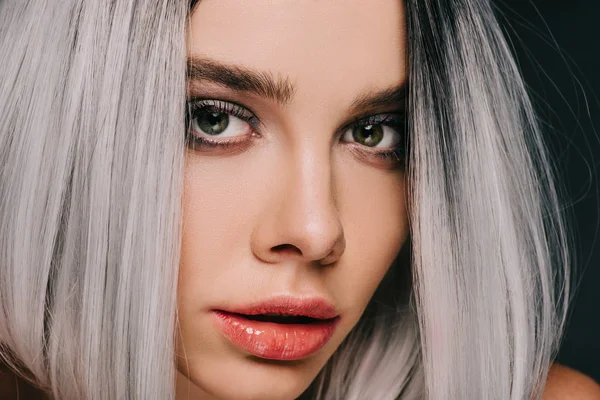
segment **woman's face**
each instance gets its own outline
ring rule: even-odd
[[[301,395],[361,317],[371,297],[408,236],[405,198],[403,88],[406,81],[405,32],[402,2],[394,0],[367,1],[363,0],[252,0],[202,0],[193,11],[188,28],[190,127],[191,146],[186,154],[183,241],[178,294],[179,319],[177,399],[291,399]],[[263,322],[218,310],[265,314],[269,312],[311,314],[324,320],[296,320],[262,315]],[[249,309],[244,307],[276,298],[272,308]]]

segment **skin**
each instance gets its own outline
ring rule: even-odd
[[[584,374],[568,367],[558,364],[554,364],[549,372],[547,382],[542,400],[600,400],[600,385],[591,378]]]
[[[285,105],[263,96],[233,90],[210,81],[190,80],[189,96],[231,101],[251,109],[261,121],[258,133],[251,134],[246,143],[233,149],[204,148],[188,150],[185,169],[183,242],[178,295],[179,317],[177,399],[293,399],[302,394],[360,318],[372,296],[408,236],[404,162],[383,161],[368,152],[374,149],[351,140],[345,142],[345,127],[359,117],[399,111],[404,104],[390,104],[372,109],[352,110],[354,101],[363,94],[398,86],[406,81],[405,28],[401,1],[381,0],[376,8],[361,0],[297,1],[255,1],[241,3],[235,0],[202,0],[191,14],[188,32],[188,56],[212,60],[270,74],[294,85],[293,96]],[[259,359],[232,345],[212,324],[211,309],[241,304],[283,293],[301,296],[321,296],[331,301],[342,317],[331,340],[315,354],[295,362]],[[390,127],[385,129],[388,140],[402,133]],[[238,129],[243,136],[248,127]]]

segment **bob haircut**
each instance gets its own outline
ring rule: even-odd
[[[0,354],[3,362],[59,400],[174,399],[177,270],[180,254],[186,97],[186,25],[191,6],[188,0],[0,0],[0,283]],[[411,239],[379,287],[366,312],[301,398],[332,400],[457,399],[518,400],[540,398],[551,361],[556,354],[569,301],[569,238],[552,164],[522,80],[488,0],[406,0],[409,66],[408,120],[410,145],[407,161]]]

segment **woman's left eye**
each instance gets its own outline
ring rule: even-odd
[[[400,145],[404,137],[404,120],[400,115],[392,114],[379,114],[357,121],[346,129],[341,137],[344,142],[354,142],[367,147],[379,149],[395,149]]]

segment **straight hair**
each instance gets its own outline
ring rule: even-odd
[[[0,359],[56,400],[175,399],[176,295],[181,236],[186,86],[186,30],[191,4],[187,1],[157,0],[0,0],[0,155]],[[522,79],[488,0],[406,0],[409,76],[407,173],[410,238],[376,291],[361,319],[300,399],[334,400],[463,399],[517,400],[540,399],[550,364],[557,352],[569,300],[570,256],[565,214],[553,165]]]

